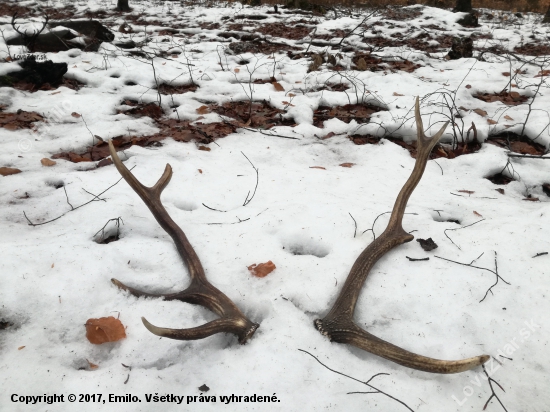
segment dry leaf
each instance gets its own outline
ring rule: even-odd
[[[257,264],[259,265],[254,264],[250,266],[248,266],[248,270],[250,271],[252,275],[262,278],[266,276],[273,271],[276,267],[272,261],[270,260],[269,262],[263,263]]]
[[[336,135],[334,132],[329,132],[328,134],[322,137],[321,136],[321,140],[324,140],[332,137]]]
[[[506,115],[503,117],[507,120],[513,121],[512,120],[514,119],[510,117],[511,116]]]
[[[284,92],[285,90],[281,84],[277,82],[272,82],[272,84],[274,87],[276,91],[280,91]]]
[[[203,115],[209,113],[210,113],[210,108],[208,106],[204,105],[196,109],[196,112],[199,114]]]
[[[402,94],[400,94],[396,92],[393,92],[393,96],[405,96]]]
[[[203,173],[201,169],[198,169],[199,173],[202,174]]]
[[[325,167],[317,166],[313,166],[309,168],[318,169],[326,170],[326,169]]]
[[[25,348],[27,346],[22,346],[18,347],[18,350],[21,350]]]
[[[289,93],[288,96],[291,97],[291,98],[297,96],[295,94],[291,93]]]
[[[500,188],[499,189],[495,189],[496,191],[503,195],[505,194],[505,193],[504,189]]]
[[[97,319],[88,319],[85,324],[86,330],[86,338],[93,344],[101,344],[107,342],[114,342],[126,338],[125,328],[119,319],[110,316]]]
[[[210,148],[206,146],[198,146],[198,150],[205,151],[211,151],[211,148]]]
[[[502,72],[502,75],[506,77],[510,76],[511,73],[509,72]]]
[[[51,268],[54,268],[55,263],[52,263]]]
[[[239,73],[240,71],[240,69],[239,68],[235,68],[234,71],[235,73]]]
[[[522,200],[529,201],[535,202],[540,200],[538,199],[540,198],[532,197],[527,197],[529,198],[525,198]]]
[[[363,71],[367,70],[367,64],[364,58],[360,58],[357,62],[357,64],[356,65],[358,70]]]
[[[468,83],[465,87],[465,88],[470,89],[472,86],[469,84]]]
[[[16,168],[2,167],[0,167],[0,175],[5,176],[21,173],[21,170]]]
[[[479,115],[483,117],[487,116],[487,112],[481,109],[477,108],[477,109],[472,110]]]
[[[296,106],[287,101],[282,101],[282,103],[286,105],[291,107],[295,107]]]
[[[476,192],[472,191],[466,190],[458,190],[458,192],[462,193],[466,193],[470,195]]]
[[[47,166],[47,167],[56,165],[56,162],[52,160],[47,158],[43,158],[42,160],[41,158],[41,163],[43,166]]]
[[[98,365],[91,362],[87,359],[86,359],[90,367],[90,369],[97,369],[98,367]]]
[[[473,211],[474,214],[479,217],[482,217],[482,215],[475,211]]]
[[[71,113],[71,116],[75,118],[79,118],[82,116],[78,113],[76,112],[72,112],[74,113]]]
[[[549,76],[550,76],[550,70],[541,70],[543,71],[539,71],[539,73],[534,77]]]
[[[487,123],[493,125],[499,123],[496,121],[491,119],[487,119]]]
[[[338,166],[349,168],[350,168],[356,164],[354,163],[343,163]]]

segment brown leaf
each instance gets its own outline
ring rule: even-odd
[[[470,89],[472,86],[469,84],[468,83],[465,87],[465,88]]]
[[[514,141],[510,143],[510,149],[514,152],[523,154],[534,155],[538,155],[540,154],[537,148],[526,142],[518,141]]]
[[[325,167],[317,166],[313,166],[309,168],[318,169],[326,170],[326,169]]]
[[[270,259],[269,261],[265,263],[261,263],[257,265],[255,264],[248,266],[248,270],[250,271],[252,275],[262,278],[266,276],[273,271],[276,267],[273,262]]]
[[[198,150],[205,151],[211,151],[211,148],[206,146],[198,146]]]
[[[424,251],[430,251],[435,249],[439,246],[433,241],[432,237],[427,239],[417,239],[417,240]]]
[[[202,169],[198,169],[199,173],[202,174],[203,173]]]
[[[321,136],[321,140],[324,140],[332,137],[336,135],[337,134],[333,132],[329,132],[328,134],[322,137]]]
[[[458,192],[462,193],[466,193],[470,195],[476,192],[472,191],[466,190],[458,190]]]
[[[272,82],[272,86],[273,85],[275,90],[278,91],[284,92],[285,90],[284,88],[280,83],[276,82]]]
[[[297,96],[295,94],[291,93],[289,93],[288,96],[291,97],[291,98]]]
[[[235,68],[234,71],[235,73],[239,73],[240,71],[240,69],[239,68]]]
[[[502,72],[502,75],[506,77],[510,76],[510,72]]]
[[[47,158],[43,158],[42,160],[41,158],[41,164],[48,167],[56,165],[56,162],[52,160]]]
[[[496,121],[491,119],[487,119],[487,123],[493,125],[499,123]]]
[[[482,215],[475,211],[473,211],[474,214],[479,217],[482,217]]]
[[[204,105],[196,109],[196,112],[199,114],[203,115],[209,113],[210,113],[210,108],[208,106]]]
[[[512,120],[514,119],[510,117],[511,116],[506,115],[503,117],[507,120],[513,121]]]
[[[505,193],[504,189],[500,188],[499,189],[495,189],[496,191],[503,195],[505,194]]]
[[[400,94],[396,92],[393,92],[393,96],[405,96],[402,94]]]
[[[81,116],[80,114],[76,112],[72,112],[71,115],[72,117],[76,118],[80,118]]]
[[[5,176],[21,173],[21,170],[16,168],[2,167],[0,167],[0,175]]]
[[[110,316],[97,319],[88,319],[85,324],[86,330],[86,338],[93,344],[101,344],[107,342],[114,342],[126,338],[125,328],[119,319]]]
[[[543,71],[539,71],[539,73],[534,77],[549,76],[550,76],[550,70],[541,70]]]
[[[354,163],[343,163],[338,166],[349,168],[350,168],[356,164]]]
[[[529,197],[522,199],[526,201],[530,201],[534,202],[539,201],[539,198],[533,197]]]
[[[18,347],[18,350],[21,350],[25,348],[27,346],[22,346]]]
[[[92,369],[93,370],[98,368],[98,365],[91,362],[87,359],[86,359],[90,367],[90,369]]]
[[[487,116],[487,112],[481,109],[477,108],[477,109],[472,110],[479,115],[483,117]]]

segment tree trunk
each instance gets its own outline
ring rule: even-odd
[[[469,13],[472,12],[472,1],[470,0],[457,0],[455,8],[452,10],[455,12],[465,12]]]
[[[542,22],[545,23],[550,23],[550,3],[549,5],[543,20]]]
[[[117,10],[125,12],[127,12],[131,10],[128,3],[128,0],[118,0],[117,5]]]

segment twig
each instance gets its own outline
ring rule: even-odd
[[[408,256],[405,257],[410,261],[428,261],[429,259],[429,257],[423,258],[412,258]]]
[[[475,266],[471,264],[459,262],[444,258],[439,256],[434,256],[437,258],[448,261],[454,263],[470,267],[488,271],[492,273],[496,276],[496,280],[494,284],[488,288],[483,298],[479,302],[479,303],[483,302],[486,298],[490,291],[493,296],[492,288],[496,286],[500,280],[501,280],[508,285],[512,285],[501,277],[498,272],[497,257],[497,253],[495,250],[495,256],[494,260],[495,266],[495,270],[488,269],[483,267]],[[473,262],[480,258],[478,257],[471,262]]]
[[[357,223],[356,221],[351,214],[351,213],[348,212],[348,213],[354,222],[355,226],[354,234],[354,238],[356,237],[357,229]]]
[[[384,392],[370,384],[373,379],[379,376],[384,375],[391,376],[387,373],[378,373],[372,376],[366,381],[362,381],[360,380],[333,369],[329,367],[320,361],[317,357],[310,353],[302,349],[298,349],[298,350],[307,354],[314,358],[317,362],[332,372],[346,377],[350,379],[363,384],[374,390],[374,392],[348,392],[348,394],[376,394],[380,393],[392,399],[406,407],[410,411],[414,412],[414,410],[407,405],[407,404],[400,400]]]
[[[221,212],[226,212],[228,211],[220,210],[207,206],[206,204],[202,203],[203,206],[211,210]]]
[[[124,178],[120,178],[117,182],[110,186],[106,189],[96,196],[91,200],[80,205],[76,207],[72,207],[72,205],[71,204],[72,209],[66,212],[55,218],[45,222],[39,223],[33,223],[27,216],[25,212],[24,210],[23,213],[27,221],[30,226],[38,226],[50,223],[54,221],[59,219],[64,216],[68,213],[74,211],[95,201],[101,200],[105,200],[98,197],[105,193],[120,182]],[[130,170],[134,170],[133,169],[135,166],[130,169]],[[68,201],[68,196],[67,198],[67,203]]]
[[[504,406],[502,402],[496,394],[493,387],[492,383],[494,383],[499,386],[499,387],[504,393],[505,391],[504,389],[497,381],[490,377],[486,370],[485,365],[482,365],[483,371],[485,374],[490,387],[492,393],[491,395],[485,404],[483,408],[485,411],[489,403],[493,397],[497,399],[497,400],[505,411],[507,412],[507,410],[505,406]]]
[[[253,193],[251,197],[249,199],[250,192],[251,191],[249,191],[243,204],[243,206],[245,206],[249,204],[255,195],[258,186],[259,180],[259,169],[254,166],[254,165],[246,155],[241,151],[241,152],[243,155],[249,162],[255,171],[256,173],[256,185]]]
[[[362,232],[362,234],[363,234],[369,231],[372,231],[373,235],[373,240],[377,239],[374,231],[374,227],[376,222],[379,217],[385,214],[391,213],[391,211],[390,211],[379,214],[377,217],[376,217],[372,225],[371,229],[368,229]],[[403,214],[417,215],[417,213],[405,213]]]
[[[453,241],[446,233],[447,231],[451,231],[458,230],[472,226],[486,219],[482,219],[480,220],[475,222],[469,225],[463,226],[459,228],[449,229],[445,229],[444,232],[445,235],[455,246],[461,250],[461,248],[456,244]]]
[[[541,252],[537,253],[535,256],[531,257],[534,258],[545,255],[548,255],[548,252]]]
[[[106,238],[105,237],[105,229],[110,222],[113,221],[117,223],[115,223],[116,227],[116,231],[115,240],[119,240],[119,235],[120,223],[124,224],[123,219],[120,217],[116,217],[118,218],[113,218],[108,220],[104,226],[97,232],[93,235],[93,239],[94,238],[101,232],[101,239],[96,243],[108,243],[110,242],[105,242]]]

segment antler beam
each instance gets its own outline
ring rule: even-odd
[[[315,320],[314,325],[320,332],[334,342],[349,344],[399,364],[410,368],[428,372],[449,374],[469,370],[484,363],[489,359],[489,355],[483,355],[461,360],[453,361],[439,360],[415,354],[381,339],[369,333],[357,325],[353,319],[356,303],[363,285],[371,269],[381,257],[397,246],[413,240],[414,236],[406,232],[401,225],[407,203],[410,196],[422,177],[431,151],[446,129],[448,122],[432,137],[427,137],[424,132],[419,106],[419,101],[417,97],[415,107],[415,115],[417,127],[417,155],[414,168],[409,178],[401,190],[397,198],[386,230],[361,253],[352,267],[347,279],[334,305],[328,314],[322,319]]]
[[[168,294],[154,294],[143,292],[125,285],[116,279],[112,279],[113,284],[137,297],[161,297],[167,300],[177,300],[202,306],[217,314],[220,318],[198,327],[183,329],[171,329],[154,326],[142,317],[142,321],[147,329],[155,335],[180,340],[198,340],[222,332],[235,334],[242,345],[254,334],[259,324],[251,322],[226,295],[216,288],[207,280],[201,263],[196,253],[182,230],[171,218],[161,203],[160,196],[172,177],[172,167],[167,163],[164,173],[153,187],[147,187],[140,183],[136,178],[126,167],[119,158],[111,141],[109,141],[109,148],[112,159],[118,171],[130,186],[142,199],[160,225],[172,238],[181,257],[188,268],[191,282],[188,288],[180,292]]]

